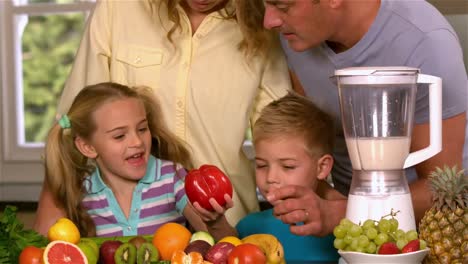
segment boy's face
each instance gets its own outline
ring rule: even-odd
[[[144,106],[141,101],[134,98],[125,98],[107,103],[100,107],[93,115],[94,121],[98,126],[88,143],[96,155],[95,159],[99,167],[101,174],[107,179],[113,181],[137,181],[145,176],[149,156],[151,147],[151,135],[146,117],[146,112]]]
[[[256,183],[261,193],[265,197],[273,189],[289,185],[296,185],[307,186],[316,189],[318,168],[317,167],[317,159],[311,157],[306,150],[305,143],[302,137],[292,136],[284,136],[278,137],[275,136],[259,140],[255,144],[256,160]]]

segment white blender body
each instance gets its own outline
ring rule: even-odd
[[[406,231],[416,228],[414,213],[410,192],[404,169],[426,160],[441,151],[442,144],[441,140],[441,79],[433,76],[420,74],[418,69],[406,67],[353,67],[335,71],[339,92],[343,128],[347,146],[353,169],[352,181],[348,198],[346,217],[356,223],[363,222],[367,219],[379,220],[382,216],[399,211],[396,216],[400,228]],[[416,92],[418,83],[429,83],[430,127],[430,146],[410,154],[411,136],[413,125]]]

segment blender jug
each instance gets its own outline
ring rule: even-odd
[[[402,230],[408,230],[415,229],[415,220],[411,197],[404,169],[421,162],[440,152],[441,146],[441,78],[420,74],[418,69],[406,67],[354,67],[337,70],[335,74],[338,86],[343,129],[347,146],[353,169],[352,181],[348,200],[346,217],[356,223],[362,222],[368,219],[379,220],[382,216],[399,211],[396,216]],[[418,83],[429,83],[430,127],[430,145],[426,148],[410,154],[410,147],[415,105],[415,99]]]

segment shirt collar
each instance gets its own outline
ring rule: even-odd
[[[88,189],[88,193],[97,193],[108,187],[103,181],[98,168],[89,176],[85,180],[84,184],[87,191]],[[138,183],[149,184],[160,178],[160,173],[156,174],[156,168],[159,164],[160,167],[160,160],[155,158],[154,156],[150,155],[148,160],[146,173],[144,177],[138,181],[140,182]]]

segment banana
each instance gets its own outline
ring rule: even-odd
[[[282,245],[278,239],[274,236],[270,234],[252,234],[242,239],[242,243],[250,243],[255,245],[259,247],[265,254],[267,258],[267,264],[280,264],[285,263],[284,256],[284,250]]]

